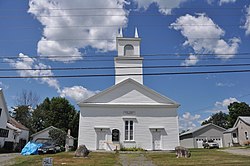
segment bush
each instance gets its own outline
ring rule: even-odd
[[[142,148],[136,147],[125,148],[127,147],[122,147],[121,146],[120,151],[146,151]]]

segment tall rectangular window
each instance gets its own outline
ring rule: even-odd
[[[128,141],[134,140],[134,122],[131,120],[126,120],[125,123],[125,140]]]
[[[248,139],[248,132],[245,132],[245,137],[247,141]]]
[[[0,110],[0,116],[1,118],[2,109],[1,107]]]

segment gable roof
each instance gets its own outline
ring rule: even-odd
[[[0,100],[2,100],[3,104],[3,108],[4,106],[3,110],[5,111],[7,118],[7,122],[10,118],[7,106],[4,96],[2,87],[1,89],[0,87]]]
[[[60,130],[60,129],[53,126],[49,126],[51,127],[48,127],[38,132],[31,135],[31,137],[33,137],[43,132],[50,130],[56,129]]]
[[[10,117],[9,123],[16,127],[17,128],[24,130],[30,131],[29,130],[29,129],[19,122],[14,119],[15,118]]]
[[[181,105],[171,99],[168,98],[145,86],[130,78],[129,78],[125,80],[91,97],[77,104],[79,105],[79,106],[91,104],[109,104],[113,105],[117,104],[120,105],[124,104],[129,105],[166,105],[174,107],[178,107]],[[134,100],[136,99],[134,98],[138,99],[140,100]]]
[[[214,124],[210,123],[199,127],[196,127],[188,131],[181,134],[179,135],[181,136],[185,135],[192,134],[209,126],[213,126],[221,130],[225,131],[227,130],[223,128]]]
[[[249,125],[250,125],[250,117],[248,116],[238,116],[238,117],[234,125],[234,127],[236,127],[239,121],[240,120]]]

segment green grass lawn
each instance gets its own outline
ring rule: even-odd
[[[160,166],[175,166],[180,165],[185,166],[189,165],[192,166],[201,165],[205,166],[210,165],[222,166],[225,165],[229,166],[246,165],[250,165],[250,156],[235,155],[228,153],[215,149],[191,149],[192,154],[191,158],[176,158],[175,153],[157,152],[152,153],[150,152],[141,152],[147,159],[152,160],[155,165]],[[24,156],[20,156],[15,158],[15,162],[14,166],[33,166],[42,165],[42,159],[46,157],[52,157],[54,162],[54,166],[62,165],[81,166],[81,165],[88,166],[93,166],[91,165],[100,166],[104,165],[108,166],[117,165],[121,165],[119,161],[119,154],[111,153],[103,153],[91,152],[88,158],[74,158],[74,153],[68,153],[62,152],[64,153],[42,155]],[[138,157],[139,153],[132,153],[130,154],[126,154],[129,160],[133,160],[134,158]]]
[[[191,149],[191,157],[189,158],[176,158],[175,153],[168,153],[170,154],[164,153],[148,153],[144,155],[148,158],[152,160],[155,165],[160,166],[178,166],[176,165],[183,166],[192,166],[201,165],[205,166],[209,165],[224,166],[222,165],[233,166],[240,166],[244,165],[249,166],[250,164],[250,158],[249,156],[235,155],[228,153],[215,149]]]
[[[94,165],[99,166],[97,165],[104,166],[110,166],[115,165],[118,159],[117,154],[111,153],[93,153],[95,152],[90,153],[88,158],[76,158],[74,157],[74,153],[69,153],[61,152],[63,153],[51,154],[41,155],[21,156],[15,158],[15,164],[12,165],[17,166],[35,166],[42,165],[42,162],[43,158],[50,157],[54,158],[53,159],[53,165],[56,166],[62,165],[79,166],[90,166]]]

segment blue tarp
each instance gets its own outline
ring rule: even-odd
[[[33,155],[38,154],[38,148],[39,148],[44,144],[29,141],[22,150],[21,153],[21,155]]]

